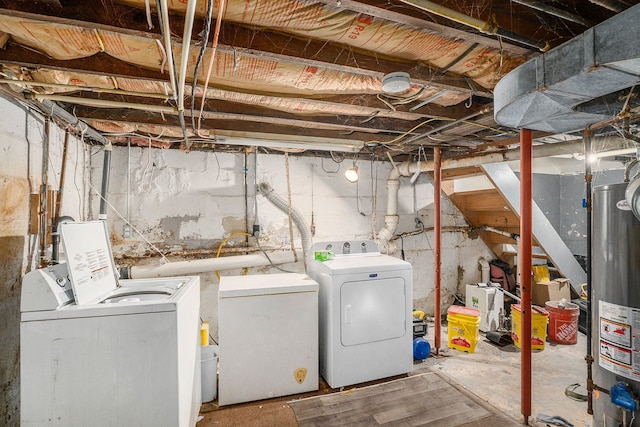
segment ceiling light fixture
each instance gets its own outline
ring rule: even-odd
[[[384,92],[389,93],[398,93],[403,92],[409,89],[411,85],[410,80],[410,75],[405,72],[393,72],[387,74],[383,76],[382,83],[382,88]]]
[[[354,183],[358,181],[359,177],[358,167],[354,164],[353,167],[350,168],[345,171],[344,176],[347,181],[351,183]]]

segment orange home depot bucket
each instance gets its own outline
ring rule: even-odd
[[[544,346],[546,338],[547,330],[548,312],[544,309],[538,306],[532,305],[531,328],[531,350],[544,350]],[[520,336],[521,330],[521,317],[522,319],[521,307],[518,303],[511,306],[512,330],[512,339],[517,348],[521,348]]]
[[[549,313],[549,337],[551,341],[561,344],[576,344],[578,335],[579,306],[577,304],[566,302],[564,308],[560,307],[559,301],[547,301],[545,306]]]
[[[448,333],[448,347],[474,354],[476,345],[479,339],[480,310],[474,308],[458,306],[449,306],[447,311]]]

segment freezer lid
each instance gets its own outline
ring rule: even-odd
[[[91,221],[89,222],[67,222],[60,225],[61,238],[67,261],[69,276],[76,304],[79,305],[96,303],[104,296],[118,288],[118,278],[112,254],[105,221]]]
[[[306,275],[298,273],[282,273],[280,274],[272,274],[237,276],[224,276],[220,278],[219,293],[219,298],[225,298],[270,295],[307,292],[317,292],[318,288],[318,283]]]

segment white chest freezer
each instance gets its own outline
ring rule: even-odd
[[[286,273],[276,274],[221,277],[218,303],[219,323],[219,405],[227,405],[317,390],[319,385],[318,362],[318,283],[303,274]]]

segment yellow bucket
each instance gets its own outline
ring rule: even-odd
[[[544,309],[538,306],[532,305],[531,336],[531,350],[544,350],[547,332],[548,312]],[[517,348],[521,348],[521,343],[519,337],[521,330],[521,316],[522,318],[521,307],[518,303],[511,306],[511,315],[512,323],[511,332],[513,341]]]
[[[480,311],[474,308],[458,306],[450,306],[447,312],[448,330],[448,347],[474,354],[476,345],[480,337],[478,329],[480,322]]]

